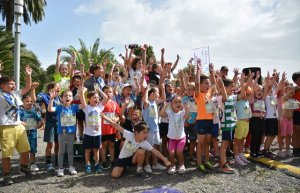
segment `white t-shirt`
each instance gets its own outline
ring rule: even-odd
[[[96,106],[87,105],[82,109],[85,114],[85,118],[86,124],[84,131],[84,134],[91,136],[97,136],[102,134],[101,129],[101,113],[104,109],[104,107],[101,102]]]
[[[165,111],[168,116],[169,120],[168,132],[167,137],[171,139],[181,139],[185,137],[186,135],[184,131],[184,125],[185,117],[184,119],[185,114],[185,110],[184,109],[177,113],[173,112],[174,111],[170,108],[167,108],[166,111]]]
[[[20,114],[21,113],[17,112],[17,107],[21,106],[23,104],[21,100],[21,94],[22,90],[18,90],[13,92],[10,98],[12,99],[11,101],[13,102],[15,107],[14,107],[11,105],[6,101],[4,96],[3,93],[0,93],[1,97],[0,98],[0,125],[17,125],[21,124],[20,118]]]
[[[125,139],[125,141],[123,146],[119,155],[119,159],[127,158],[133,156],[137,149],[141,148],[148,151],[150,151],[154,148],[150,145],[150,143],[145,140],[141,142],[140,143],[135,141],[134,136],[134,135],[132,132],[125,130],[124,129],[123,136]]]
[[[138,84],[140,84],[142,76],[142,74],[141,70],[138,70],[134,71],[131,67],[129,74],[130,72],[130,82],[131,86],[135,89],[136,85],[135,78],[137,79]],[[146,85],[146,81],[144,81],[142,86],[145,88],[146,88],[147,84]]]
[[[276,95],[273,94],[271,95],[266,96],[265,101],[266,108],[266,112],[265,117],[268,119],[274,118],[278,118],[278,112],[277,107],[278,103]]]

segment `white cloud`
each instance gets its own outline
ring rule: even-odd
[[[298,9],[300,6],[300,1],[296,0],[255,0],[251,1],[245,0],[236,1],[220,0],[204,0],[200,1],[190,0],[173,0],[161,1],[131,0],[122,1],[114,0],[96,0],[81,5],[74,11],[78,14],[87,14],[104,15],[104,21],[100,26],[101,33],[100,36],[107,42],[117,45],[122,45],[130,43],[148,43],[154,46],[157,58],[160,57],[159,51],[162,47],[166,47],[166,59],[174,62],[177,52],[182,56],[181,64],[186,64],[192,53],[193,48],[209,45],[211,50],[211,61],[220,66],[224,64],[230,67],[237,66],[261,65],[264,69],[269,70],[275,66],[280,70],[284,68],[283,65],[289,65],[287,70],[290,74],[296,70],[300,70],[296,68],[300,62],[300,56],[298,52],[300,49],[300,41],[298,37],[300,29],[300,13]]]

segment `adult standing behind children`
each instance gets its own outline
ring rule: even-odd
[[[91,77],[84,82],[84,88],[85,86],[88,90],[89,91],[94,91],[98,89],[98,88],[102,89],[105,85],[104,77],[104,73],[105,71],[103,65],[98,64],[94,64],[90,66],[89,70],[92,75]]]
[[[2,161],[4,185],[9,185],[13,184],[10,174],[10,157],[13,155],[15,147],[20,154],[20,172],[30,175],[29,158],[29,154],[30,148],[25,128],[21,123],[20,118],[19,111],[19,107],[22,103],[21,100],[21,96],[25,95],[30,89],[31,85],[31,76],[32,70],[28,64],[25,69],[26,81],[25,86],[23,89],[15,91],[16,87],[15,82],[12,78],[8,77],[0,77],[0,84],[1,88],[0,93],[0,138],[2,150]]]

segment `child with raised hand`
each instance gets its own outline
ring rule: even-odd
[[[15,90],[16,88],[15,81],[10,77],[4,76],[0,78],[0,133],[0,139],[2,151],[3,183],[5,185],[9,185],[13,184],[10,173],[10,157],[13,157],[15,147],[20,155],[20,172],[30,175],[31,171],[29,165],[29,154],[30,148],[24,126],[21,123],[19,113],[19,108],[21,104],[21,96],[25,95],[30,89],[31,85],[31,78],[32,70],[28,64],[25,69],[26,82],[24,88],[19,90]]]
[[[88,174],[92,173],[92,170],[90,160],[91,151],[93,151],[94,158],[95,164],[95,172],[97,173],[102,172],[102,168],[99,162],[99,149],[101,146],[101,133],[102,135],[101,126],[101,113],[104,109],[104,106],[108,98],[105,93],[102,92],[102,90],[98,89],[97,92],[93,91],[89,91],[87,95],[87,97],[89,104],[86,104],[85,97],[81,96],[80,101],[81,99],[81,102],[82,108],[85,114],[85,120],[86,124],[84,132],[83,142],[83,146],[85,150],[85,172]],[[100,93],[101,97],[102,97],[102,101],[100,101],[100,98],[98,93]],[[79,89],[83,90],[83,88]]]
[[[60,104],[61,104],[60,97],[58,96],[60,89],[59,85],[53,81],[54,82],[50,82],[47,86],[47,93],[39,93],[36,97],[35,92],[35,88],[37,87],[32,87],[31,90],[31,96],[33,101],[35,101],[40,104],[46,108],[46,115],[45,122],[44,137],[43,141],[47,143],[46,150],[45,148],[46,163],[46,167],[47,171],[51,172],[55,170],[54,166],[51,162],[51,152],[53,147],[53,143],[55,143],[54,149],[55,157],[55,163],[57,164],[58,160],[57,158],[59,146],[58,143],[57,125],[58,121],[57,113],[55,112],[50,112],[48,111],[48,107],[50,100],[50,92],[51,92],[55,91],[57,94],[53,101],[53,105],[54,107]]]
[[[39,169],[38,167],[35,163],[35,155],[37,152],[37,128],[41,127],[43,123],[42,122],[41,114],[37,112],[33,106],[32,98],[28,95],[24,95],[22,98],[23,106],[20,111],[20,119],[22,123],[26,129],[28,141],[30,145],[30,153],[31,171],[35,172],[40,170]]]
[[[298,101],[292,98],[295,92],[295,89],[291,83],[287,83],[284,90],[284,96],[282,96],[282,113],[280,121],[280,125],[281,137],[279,143],[279,150],[277,155],[281,157],[290,156],[292,156],[292,152],[290,150],[291,138],[293,131],[293,112],[294,110],[299,108],[299,101]],[[285,152],[281,151],[283,150],[283,140],[285,140],[286,150]]]
[[[58,165],[59,169],[57,171],[57,176],[60,177],[64,176],[63,160],[65,152],[66,144],[67,142],[67,150],[69,166],[69,172],[73,175],[78,174],[73,165],[73,147],[75,138],[76,130],[76,114],[79,110],[79,105],[72,104],[73,96],[71,90],[65,90],[62,94],[62,105],[58,105],[55,107],[53,107],[53,100],[57,97],[57,93],[54,89],[50,91],[50,99],[48,107],[48,112],[56,112],[58,117],[58,127],[57,129],[59,146],[58,159]],[[80,95],[83,95],[82,91]]]
[[[147,141],[153,146],[158,149],[159,146],[161,142],[160,139],[158,122],[159,122],[158,108],[157,104],[158,104],[165,101],[164,84],[162,84],[162,98],[160,98],[159,88],[155,87],[151,88],[149,85],[147,86],[144,98],[143,99],[143,109],[142,111],[144,120],[147,124],[149,127],[149,133],[147,137]],[[144,170],[148,173],[152,173],[152,170],[149,161],[150,154],[146,151],[146,156]],[[162,170],[166,169],[166,168],[157,162],[157,157],[153,154],[152,153],[153,163],[153,169],[157,169]]]
[[[76,54],[74,53],[72,54],[72,58],[69,65],[64,64],[60,64],[60,55],[62,51],[61,47],[60,49],[57,50],[57,56],[55,68],[54,81],[59,84],[60,88],[61,88],[60,91],[61,94],[64,90],[69,89],[70,83],[70,81],[73,76],[73,70],[75,66],[76,58]]]
[[[169,148],[168,146],[169,154],[169,159],[171,163],[171,167],[167,170],[169,174],[173,174],[176,172],[175,159],[175,153],[176,155],[178,160],[179,168],[178,166],[178,171],[179,173],[183,173],[186,171],[184,163],[184,159],[183,152],[185,146],[186,140],[186,135],[184,131],[184,123],[189,117],[189,110],[187,104],[185,104],[183,109],[182,102],[182,98],[179,96],[175,96],[171,103],[170,109],[166,103],[159,114],[162,117],[168,117],[169,119],[169,127],[167,136],[169,139]]]
[[[126,130],[118,124],[114,122],[109,118],[104,115],[101,116],[105,119],[115,128],[122,133],[124,138],[125,138],[125,142],[123,148],[122,148],[118,159],[116,160],[111,173],[111,178],[115,179],[120,177],[124,171],[126,167],[137,165],[136,174],[137,177],[142,177],[146,176],[143,170],[143,165],[145,157],[145,151],[149,151],[159,158],[164,162],[165,166],[170,166],[171,164],[161,153],[150,145],[146,140],[148,133],[148,127],[145,122],[141,122],[134,125],[134,132],[129,132],[131,131]]]
[[[294,110],[293,119],[293,133],[292,137],[293,147],[293,155],[299,157],[300,155],[300,108]],[[295,92],[293,98],[296,100],[300,101],[300,72],[296,72],[292,74],[292,79],[296,85],[295,88]]]
[[[102,119],[102,127],[101,125],[102,133],[102,145],[100,149],[100,155],[103,169],[110,169],[111,165],[115,158],[115,149],[116,133],[117,133],[116,129],[109,124],[106,120]],[[106,116],[111,118],[114,122],[118,122],[119,120],[120,108],[118,104],[114,101],[112,99],[114,95],[113,93],[113,89],[111,86],[105,85],[102,90],[106,94],[107,98],[107,102],[105,103],[103,111],[102,111]],[[106,155],[107,149],[109,150],[110,160],[107,160]]]
[[[257,158],[261,155],[260,148],[265,128],[265,116],[266,110],[265,99],[268,93],[269,82],[268,77],[265,82],[264,86],[258,85],[254,85],[253,94],[251,98],[250,99],[250,105],[252,113],[252,117],[250,119],[249,124],[249,128],[251,136],[250,145],[250,153],[251,157]],[[258,79],[260,75],[261,74],[257,74],[255,79]]]
[[[245,80],[244,80],[245,75],[243,72],[240,83],[241,87],[240,94],[244,97],[238,98],[241,99],[236,102],[237,122],[235,130],[234,138],[235,138],[233,146],[235,163],[236,163],[241,166],[245,166],[246,164],[250,162],[244,157],[243,152],[243,145],[249,131],[249,121],[252,116],[249,100],[252,94],[252,88],[249,86],[252,84],[252,80],[255,74],[256,73],[249,73],[249,75],[246,84],[244,84]]]

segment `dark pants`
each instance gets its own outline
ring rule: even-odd
[[[249,127],[251,136],[250,145],[250,151],[252,154],[256,154],[259,152],[262,140],[263,134],[264,134],[265,120],[264,118],[256,117],[252,117],[250,120]]]

